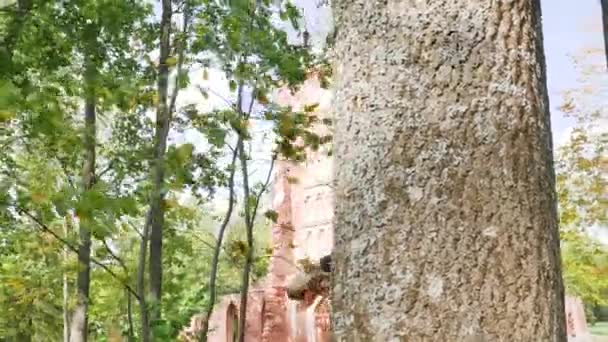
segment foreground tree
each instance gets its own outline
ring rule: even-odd
[[[333,319],[335,341],[565,341],[564,292],[561,278],[551,135],[538,1],[501,1],[484,4],[460,0],[438,4],[367,1],[334,1],[337,29],[335,54],[336,66],[335,128],[336,186],[335,277],[333,281]]]

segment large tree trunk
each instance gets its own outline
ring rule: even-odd
[[[333,2],[337,25],[335,114],[336,206],[333,294],[333,326],[336,341],[565,341],[564,292],[561,277],[549,111],[542,40],[539,0],[485,1],[455,0],[448,1],[338,0]]]
[[[74,309],[71,323],[70,342],[86,342],[88,335],[88,308],[90,281],[91,234],[86,219],[80,220],[79,235],[78,259],[79,267],[76,284],[77,288],[77,303]],[[82,170],[82,180],[83,192],[91,189],[95,183],[96,143],[96,119],[95,78],[96,70],[93,62],[88,59],[85,74],[85,90],[84,129],[83,146],[85,153],[85,158]]]
[[[164,221],[164,199],[166,190],[164,186],[165,170],[165,158],[170,121],[170,111],[168,101],[168,89],[169,69],[168,60],[171,48],[171,29],[172,7],[171,0],[163,0],[160,28],[160,49],[157,86],[158,96],[158,102],[156,118],[154,157],[154,163],[152,173],[153,191],[150,203],[150,230],[149,287],[149,322],[152,326],[156,320],[160,319],[161,312],[162,280],[162,240]]]

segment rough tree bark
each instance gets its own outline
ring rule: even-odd
[[[337,31],[335,52],[336,70],[335,114],[336,202],[332,324],[336,341],[565,341],[564,292],[561,277],[550,125],[542,38],[539,0],[483,1],[455,0],[421,1],[337,0],[333,2]]]
[[[88,338],[88,308],[90,281],[91,247],[91,233],[86,219],[81,219],[79,226],[79,236],[78,257],[79,269],[76,282],[77,290],[77,303],[72,315],[70,333],[70,341],[75,342],[86,342]],[[90,49],[87,53],[87,58],[85,74],[85,97],[83,146],[85,153],[85,157],[82,172],[82,183],[83,191],[88,191],[95,185],[96,149],[96,110],[95,79],[97,70],[91,55],[96,50]],[[89,39],[96,36],[94,28],[89,27],[85,39]]]

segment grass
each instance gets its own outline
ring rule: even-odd
[[[594,335],[601,336],[608,336],[608,321],[603,321],[605,322],[596,322],[595,325],[589,327],[590,333]]]

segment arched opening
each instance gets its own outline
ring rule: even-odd
[[[238,342],[238,335],[239,323],[237,309],[235,305],[232,303],[227,307],[226,318],[226,342]]]

